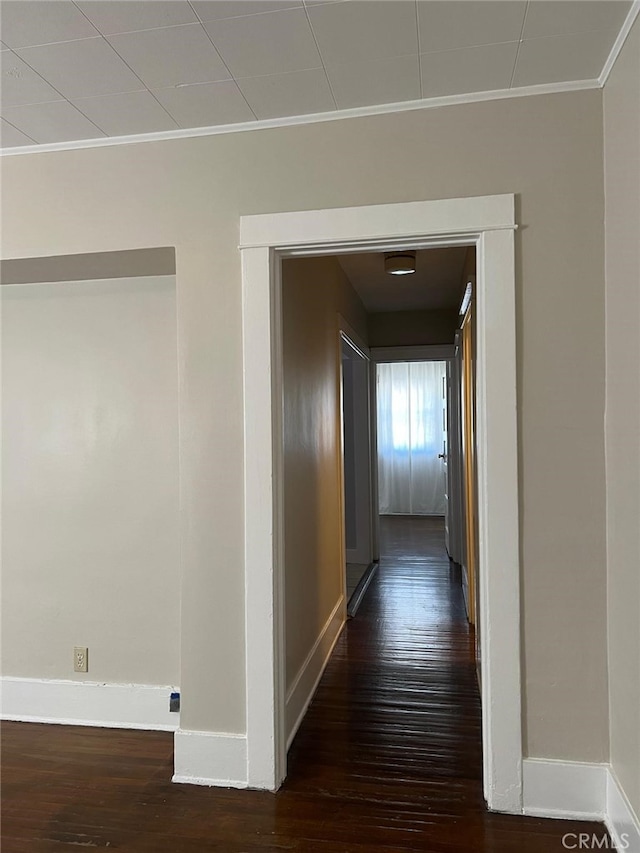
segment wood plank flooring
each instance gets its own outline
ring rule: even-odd
[[[290,751],[288,780],[278,794],[172,785],[172,738],[171,734],[15,723],[2,724],[2,853],[98,849],[144,853],[284,853],[398,853],[412,850],[440,853],[562,853],[562,836],[569,832],[605,832],[599,824],[545,820],[487,813],[483,802],[481,784],[480,704],[473,666],[472,637],[465,620],[459,576],[445,557],[442,524],[438,519],[384,519],[383,559],[355,619],[348,623]]]

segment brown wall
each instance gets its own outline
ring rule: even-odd
[[[341,460],[341,422],[339,376],[341,356],[338,317],[340,313],[366,342],[366,316],[362,304],[334,258],[287,259],[283,264],[284,453],[286,636],[286,682],[290,687],[343,592],[342,514],[340,466]]]
[[[437,311],[405,311],[368,314],[368,330],[370,347],[410,346],[444,344],[452,344],[458,323],[458,312],[454,310],[441,310]]]

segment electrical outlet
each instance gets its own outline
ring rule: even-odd
[[[74,647],[74,672],[88,672],[88,647]]]

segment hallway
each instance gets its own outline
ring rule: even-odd
[[[313,702],[289,753],[289,777],[282,792],[313,797],[314,815],[326,822],[318,837],[334,843],[300,849],[356,852],[422,850],[434,853],[489,851],[493,853],[544,853],[564,850],[561,837],[567,832],[604,832],[598,824],[557,821],[487,813],[482,794],[481,709],[474,662],[473,636],[466,619],[459,571],[451,566],[444,547],[444,519],[436,517],[385,516],[381,518],[381,562],[355,619],[351,620],[337,644]]]
[[[527,818],[486,813],[482,797],[481,726],[479,695],[474,671],[472,639],[466,622],[459,577],[445,555],[442,519],[396,517],[382,520],[382,561],[357,614],[344,630],[307,715],[290,750],[289,777],[278,794],[172,785],[172,734],[14,723],[3,723],[3,852],[16,853],[65,850],[68,845],[146,853],[253,853],[283,851],[302,853],[389,853],[405,851],[436,853],[560,853],[565,832],[603,832],[601,825]]]

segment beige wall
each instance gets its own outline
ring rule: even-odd
[[[526,754],[597,762],[608,755],[605,619],[604,348],[602,95],[598,90],[490,102],[202,138],[2,158],[3,256],[8,257],[160,246],[176,246],[180,393],[182,581],[181,680],[184,728],[243,732],[245,715],[242,441],[241,301],[237,219],[242,214],[514,192],[518,194],[517,271],[517,323],[524,649]]]
[[[178,423],[175,276],[2,286],[2,427],[3,567],[2,672],[10,676],[169,685],[179,685]],[[73,673],[73,646],[89,647],[89,673]]]
[[[432,311],[401,311],[369,314],[368,320],[369,344],[373,347],[432,345],[453,343],[455,331],[458,325],[458,312],[454,310],[436,310]]]
[[[614,67],[604,91],[606,232],[606,415],[607,537],[610,718],[611,762],[614,770],[636,814],[640,816],[640,407],[640,22],[637,21]]]
[[[338,313],[366,340],[366,316],[363,306],[334,258],[312,258],[283,261],[284,456],[286,648],[286,682],[289,689],[343,593],[343,570],[340,459],[341,452],[339,375],[341,352],[338,337]]]

